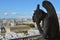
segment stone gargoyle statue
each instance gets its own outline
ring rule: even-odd
[[[59,22],[58,22],[58,18],[54,7],[51,2],[48,1],[44,1],[42,2],[42,5],[46,9],[47,12],[45,12],[39,8],[39,4],[37,6],[36,10],[34,12],[33,16],[32,17],[33,22],[35,22],[37,24],[37,27],[40,33],[43,34],[43,37],[48,39],[59,39]],[[40,24],[42,20],[42,27],[40,26]],[[43,29],[42,28],[43,27]],[[43,30],[44,29],[44,30]]]

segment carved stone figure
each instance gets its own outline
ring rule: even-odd
[[[45,35],[45,38],[50,39],[59,39],[59,24],[58,19],[54,6],[48,1],[43,1],[42,6],[43,4],[43,6],[47,11],[47,12],[46,14],[43,10],[39,9],[39,5],[37,5],[37,9],[35,10],[32,18],[34,23],[35,22],[36,22],[38,29],[39,30],[41,34]],[[43,27],[46,29],[43,30],[40,25],[40,22],[43,21]],[[45,30],[45,31],[44,32],[44,30]]]
[[[46,13],[42,10],[39,8],[39,4],[38,3],[36,10],[35,10],[32,18],[34,23],[35,21],[37,25],[37,27],[38,29],[41,34],[45,34],[43,32],[43,30],[40,25],[41,19],[43,22],[43,27],[44,25],[44,20],[47,14],[48,13]]]

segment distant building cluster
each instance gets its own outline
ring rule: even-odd
[[[32,19],[25,19],[25,18],[22,18],[22,19],[0,19],[0,37],[2,32],[2,35],[5,35],[7,38],[11,38],[10,36],[13,34],[10,34],[12,32],[13,33],[15,32],[15,35],[21,35],[17,37],[23,36],[22,34],[28,35],[29,36],[29,35],[34,35],[35,34],[37,35],[37,34],[40,34],[39,31],[38,31],[36,23],[33,23]],[[34,24],[35,25],[35,28],[31,28],[30,26],[27,25],[21,25],[21,24]],[[60,18],[59,18],[59,24],[60,24]],[[42,22],[41,22],[41,26],[42,26]],[[23,33],[23,32],[25,32]],[[18,33],[16,34],[16,33]],[[7,35],[7,34],[9,34]],[[28,34],[30,34],[28,35]],[[60,26],[60,25],[59,26]],[[5,33],[5,34],[4,33]],[[21,34],[22,33],[22,34]],[[14,36],[14,35],[13,35]],[[15,36],[16,37],[16,36]]]
[[[32,20],[32,19],[27,18],[29,19],[26,18],[22,18],[20,19],[0,19],[0,25],[7,26],[15,26],[17,24],[28,24],[26,23],[30,24],[28,23],[33,23]]]
[[[35,28],[37,28],[37,25],[35,23],[33,23],[32,19],[29,19],[29,18],[28,19],[27,18],[21,18],[21,19],[0,19],[0,33],[1,33],[1,27],[4,27],[6,31],[6,32],[10,32],[10,31],[18,32],[18,29],[21,32],[21,31],[26,31],[26,30],[29,30],[31,27],[29,27],[28,25],[21,25],[21,24],[31,24],[31,23],[35,25]],[[59,24],[60,24],[60,18],[59,18]],[[41,24],[41,26],[43,25]],[[22,30],[23,28],[24,30]],[[17,24],[19,24],[17,25]],[[42,22],[41,22],[42,23]],[[59,25],[60,26],[60,25]]]
[[[22,18],[20,19],[0,19],[0,26],[2,27],[3,26],[5,28],[6,32],[15,31],[13,32],[24,31],[21,29],[25,29],[23,30],[25,31],[31,28],[32,27],[30,27],[27,25],[20,25],[23,24],[32,24],[30,23],[34,24],[32,21],[32,19]],[[1,34],[1,30],[0,28],[0,32]]]

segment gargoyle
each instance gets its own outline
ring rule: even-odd
[[[44,38],[53,39],[59,39],[59,24],[58,19],[54,6],[48,1],[43,1],[42,6],[46,9],[47,13],[46,14],[43,10],[39,9],[39,5],[38,5],[36,10],[35,10],[32,18],[34,23],[35,22],[36,22],[39,32],[44,35]],[[42,20],[43,22],[44,31],[41,27],[40,24],[40,23]]]

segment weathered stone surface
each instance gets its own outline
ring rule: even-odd
[[[45,25],[43,25],[47,28],[46,33],[46,35],[49,36],[47,37],[51,39],[52,38],[59,38],[59,24],[58,19],[54,6],[48,1],[43,1],[43,6],[47,11],[47,17],[45,19]]]
[[[46,14],[44,11],[39,8],[39,4],[38,3],[36,10],[35,10],[32,18],[34,23],[35,21],[40,32],[41,33],[43,33],[43,31],[40,25],[41,20],[43,20],[45,18]]]
[[[34,23],[35,22],[36,22],[38,29],[39,30],[41,34],[43,34],[44,37],[47,38],[49,39],[47,40],[52,39],[59,39],[59,24],[58,19],[54,6],[48,1],[43,1],[43,3],[42,3],[44,8],[48,11],[47,12],[46,14],[43,10],[39,9],[39,5],[37,5],[37,9],[35,10],[32,18]],[[43,21],[43,25],[44,29],[43,31],[40,25],[40,22]]]

